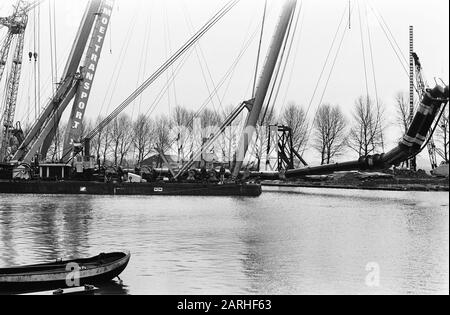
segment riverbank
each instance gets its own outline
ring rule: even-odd
[[[326,176],[313,176],[297,180],[287,180],[283,181],[275,180],[262,182],[262,186],[273,187],[294,187],[317,188],[339,189],[360,190],[400,191],[449,191],[449,178],[437,178],[429,176],[417,177],[410,177],[396,176],[385,174],[371,174],[355,172],[356,173],[337,174]]]

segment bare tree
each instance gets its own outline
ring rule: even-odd
[[[342,154],[345,148],[346,140],[346,127],[347,121],[339,106],[332,106],[328,104],[323,104],[318,110],[314,125],[315,137],[314,147],[321,155],[321,165],[330,164],[332,159]]]
[[[51,161],[55,162],[61,159],[61,155],[63,150],[64,142],[64,137],[67,126],[66,124],[60,124],[52,141],[52,143],[48,151],[47,156]]]
[[[380,102],[375,102],[368,97],[359,97],[355,104],[353,116],[354,123],[349,136],[348,145],[351,149],[359,154],[359,156],[366,156],[372,154],[378,150],[384,151],[384,109]]]
[[[98,142],[101,143],[98,147],[98,156],[100,156],[102,160],[102,164],[104,167],[107,163],[108,153],[112,145],[113,135],[113,127],[110,123],[100,132],[101,141]]]
[[[308,124],[305,110],[300,106],[294,103],[290,103],[281,114],[280,120],[282,124],[288,127],[292,130],[293,145],[295,150],[298,152],[302,152],[307,144],[308,140],[308,134],[309,124]]]
[[[133,145],[136,150],[138,155],[137,158],[137,164],[139,165],[150,155],[153,150],[153,143],[151,135],[153,128],[153,122],[144,115],[139,115],[136,119],[133,124]]]
[[[224,162],[228,163],[230,169],[233,161],[234,153],[236,149],[238,140],[238,133],[241,132],[241,128],[240,128],[243,117],[242,113],[241,115],[236,118],[233,123],[228,126],[222,134],[219,140],[222,158]],[[224,121],[234,112],[236,108],[232,105],[225,107],[223,115],[221,120]]]
[[[172,119],[174,124],[173,129],[174,137],[176,140],[177,154],[178,158],[178,162],[182,162],[186,159],[185,152],[189,140],[189,136],[192,132],[193,126],[194,113],[181,106],[177,106],[174,110]]]
[[[410,110],[410,103],[409,96],[402,92],[398,92],[395,98],[395,99],[397,107],[397,114],[396,119],[397,123],[401,130],[402,134],[402,136],[406,134],[408,131],[409,127],[411,123]],[[404,167],[409,168],[409,162],[411,161],[405,161],[403,164]],[[415,107],[416,109],[417,105],[417,103]]]
[[[132,140],[131,142],[132,134],[132,125],[130,117],[124,114],[113,120],[111,128],[112,146],[113,153],[114,157],[114,166],[121,166],[124,162],[125,158],[128,154],[132,145]]]
[[[202,150],[204,146],[218,131],[219,127],[221,123],[221,117],[215,110],[206,109],[200,114],[201,126],[201,136],[200,134],[201,139],[194,140]],[[214,145],[208,148],[208,152],[215,152],[215,147]],[[201,156],[202,161],[206,160],[205,155]],[[198,136],[197,134],[192,136]]]
[[[107,137],[107,132],[104,128],[104,130],[100,130],[100,132],[92,139],[91,140],[91,146],[93,150],[94,153],[95,151],[95,157],[96,157],[98,161],[100,161],[101,153],[104,143],[104,141]],[[102,116],[98,116],[96,120],[95,125],[98,126],[104,119]]]
[[[154,127],[152,133],[152,137],[154,138],[155,148],[163,154],[167,154],[167,152],[171,149],[172,145],[171,128],[172,130],[172,121],[168,117],[163,115],[157,118],[154,123]]]
[[[268,112],[266,116],[260,121],[256,128],[256,132],[255,136],[256,138],[254,142],[254,148],[253,155],[256,160],[256,164],[255,166],[257,171],[260,171],[261,167],[261,163],[263,159],[267,154],[267,147],[269,135],[269,131],[270,125],[275,124],[277,115],[273,109],[272,111]]]
[[[437,146],[439,154],[445,163],[449,163],[449,138],[450,140],[449,133],[449,111],[448,106],[442,117],[440,122],[439,123],[439,127],[435,136]]]
[[[408,97],[402,92],[399,92],[396,96],[395,101],[396,99],[397,107],[397,121],[400,127],[403,134],[406,134],[410,125],[410,105]]]

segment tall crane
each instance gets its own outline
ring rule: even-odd
[[[39,160],[44,160],[54,138],[62,116],[67,107],[75,98],[68,128],[68,137],[79,134],[73,130],[79,129],[81,125],[95,74],[105,40],[105,36],[110,20],[115,0],[89,0],[74,42],[70,55],[63,73],[62,79],[54,96],[46,106],[15,154],[12,160],[26,164],[30,164],[38,156]],[[81,61],[85,55],[84,63]],[[89,41],[87,52],[86,49]]]
[[[260,118],[264,103],[266,100],[270,84],[272,81],[275,70],[280,58],[283,44],[287,39],[289,26],[293,19],[297,2],[296,0],[288,0],[283,7],[279,22],[269,50],[269,53],[266,60],[256,92],[254,101],[246,122],[243,133],[241,137],[236,155],[236,161],[233,172],[232,171],[233,178],[237,178],[240,172],[247,154],[252,142],[256,127]]]
[[[28,12],[38,4],[34,3],[29,3],[19,0],[14,7],[14,12],[11,16],[4,18],[0,18],[0,25],[7,27],[8,29],[5,40],[0,49],[0,80],[1,82],[7,64],[12,46],[13,46],[13,54],[11,60],[12,61],[9,74],[6,83],[6,95],[1,98],[5,101],[1,104],[0,118],[0,163],[5,162],[9,157],[10,153],[10,142],[14,134],[21,132],[20,128],[15,128],[14,123],[16,108],[17,98],[22,67],[25,31],[28,23]]]
[[[412,52],[413,63],[416,69],[415,74],[415,78],[420,99],[423,98],[427,92],[428,86],[423,73],[423,68],[420,60],[416,52]],[[432,170],[436,169],[438,167],[437,156],[437,152],[438,152],[433,136],[430,131],[428,144],[427,147],[430,159]]]

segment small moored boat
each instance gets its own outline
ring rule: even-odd
[[[77,259],[65,261],[58,261],[50,263],[9,268],[0,269],[0,292],[21,290],[19,291],[27,291],[37,289],[52,289],[73,287],[98,284],[110,281],[119,276],[124,271],[128,264],[131,257],[130,253],[115,252],[117,253],[103,253],[95,257],[84,259]]]

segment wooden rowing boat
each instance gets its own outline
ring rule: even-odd
[[[18,290],[22,291],[65,288],[99,284],[110,281],[117,277],[124,271],[128,264],[131,257],[130,253],[115,252],[117,253],[103,253],[92,258],[63,261],[59,261],[43,264],[0,269],[0,292],[9,292]]]

